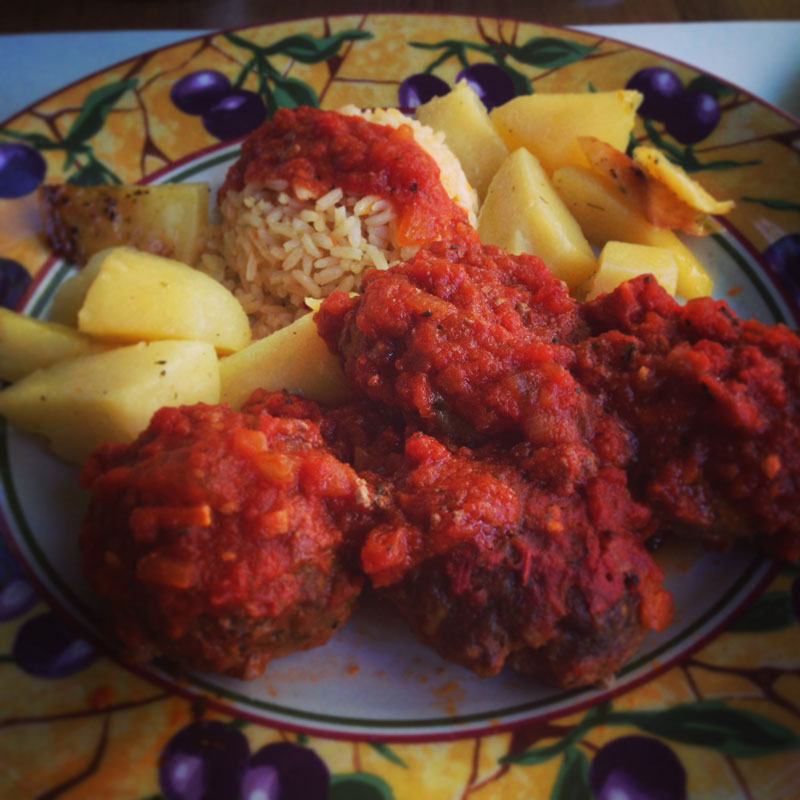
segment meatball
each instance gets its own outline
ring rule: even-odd
[[[419,252],[410,260],[383,272],[369,271],[362,282],[362,295],[350,298],[338,292],[325,300],[315,318],[319,331],[331,349],[340,354],[345,373],[355,388],[373,401],[399,408],[418,417],[432,433],[444,433],[474,445],[477,435],[520,434],[542,445],[579,439],[574,423],[581,411],[582,399],[569,369],[575,358],[568,344],[579,328],[578,306],[562,283],[534,256],[513,256],[488,245],[441,243]]]
[[[576,491],[604,466],[626,471],[632,497],[651,508],[661,533],[679,533],[724,549],[740,538],[757,542],[764,550],[791,562],[800,557],[800,524],[796,513],[800,488],[800,338],[785,326],[739,319],[724,302],[702,297],[680,305],[645,274],[586,304],[575,301],[536,257],[507,255],[494,248],[467,243],[459,245],[435,245],[405,263],[365,277],[361,297],[329,296],[316,315],[319,332],[341,359],[348,379],[364,396],[412,415],[426,432],[473,447],[500,436],[510,447],[524,442],[539,465],[534,479],[562,477],[563,491]]]
[[[800,522],[796,511],[800,502],[800,338],[785,326],[739,319],[724,302],[701,297],[680,306],[650,276],[642,276],[583,306],[581,312],[590,332],[576,349],[575,376],[614,413],[638,444],[628,467],[631,492],[654,510],[663,528],[725,547],[737,539],[755,540],[766,550],[791,562],[800,556]]]
[[[367,529],[370,490],[351,468],[337,459],[323,441],[319,429],[320,412],[313,403],[259,392],[241,413],[222,406],[199,405],[159,410],[148,427],[132,444],[104,445],[87,460],[80,479],[91,494],[80,542],[86,576],[109,610],[109,624],[127,659],[141,664],[160,654],[181,667],[250,678],[260,675],[269,659],[323,644],[348,619],[363,584],[357,561],[357,531]]]
[[[602,468],[580,491],[566,496],[529,480],[514,456],[491,447],[475,452],[462,447],[454,450],[418,431],[406,439],[404,462],[390,482],[391,505],[368,535],[361,554],[362,566],[375,587],[390,597],[417,636],[445,657],[483,676],[496,674],[507,661],[519,671],[566,688],[604,681],[632,655],[649,629],[663,630],[672,618],[672,599],[661,583],[663,574],[641,542],[652,520],[648,511],[628,496],[624,471]]]

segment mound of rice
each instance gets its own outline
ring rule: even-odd
[[[254,338],[267,335],[308,312],[304,298],[323,298],[335,290],[356,291],[362,271],[373,266],[381,270],[412,255],[418,247],[401,247],[396,244],[394,211],[390,203],[379,196],[348,196],[338,187],[315,199],[309,193],[293,192],[285,181],[275,180],[264,186],[246,185],[242,191],[227,191],[220,205],[221,224],[214,226],[207,250],[202,257],[200,266],[232,290],[251,318]],[[353,106],[340,109],[341,113],[360,115],[371,122],[397,127],[409,124],[416,140],[440,166],[442,184],[449,196],[466,210],[470,221],[474,226],[478,200],[454,154],[445,145],[443,135],[391,108],[363,112]]]

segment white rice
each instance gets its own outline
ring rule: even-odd
[[[396,244],[395,213],[389,202],[377,196],[349,196],[338,186],[315,200],[308,191],[288,186],[287,181],[275,180],[264,186],[246,185],[241,192],[228,191],[219,207],[222,223],[214,228],[200,265],[234,292],[251,318],[255,338],[269,334],[308,312],[305,298],[321,299],[335,290],[357,291],[362,272],[369,267],[384,269],[411,256],[417,247],[400,247]],[[340,112],[360,115],[372,122],[394,126],[410,124],[416,140],[439,163],[444,187],[452,199],[464,207],[474,226],[477,200],[458,161],[444,143],[443,136],[392,108],[363,112],[349,106]]]

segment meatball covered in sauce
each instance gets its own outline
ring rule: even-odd
[[[643,545],[641,537],[652,521],[648,510],[630,499],[622,470],[603,468],[577,492],[566,495],[528,479],[524,468],[514,457],[491,446],[475,452],[466,448],[451,449],[424,433],[414,433],[405,440],[404,462],[390,481],[392,505],[369,534],[362,550],[362,566],[374,585],[391,598],[418,637],[445,657],[485,677],[497,673],[507,662],[522,672],[562,687],[582,686],[606,679],[630,657],[650,629],[663,630],[672,618],[672,599],[662,585],[663,574]]]
[[[243,678],[257,677],[271,658],[323,644],[347,619],[363,585],[357,562],[358,544],[349,537],[364,526],[369,495],[366,485],[349,466],[340,462],[323,442],[319,427],[319,411],[312,402],[259,392],[242,412],[208,405],[161,409],[134,443],[102,446],[85,464],[80,481],[92,493],[80,540],[87,578],[110,610],[112,632],[129,660],[142,663],[160,654],[185,668],[220,672]]]

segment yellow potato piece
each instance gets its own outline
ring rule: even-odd
[[[550,174],[559,167],[568,164],[589,165],[578,141],[578,136],[593,136],[625,151],[634,125],[636,109],[642,100],[642,94],[627,89],[608,92],[584,93],[541,93],[519,96],[490,112],[490,119],[510,151],[524,146],[538,158],[545,170]]]
[[[99,272],[103,260],[113,247],[101,251],[92,256],[84,267],[61,283],[54,294],[49,316],[50,320],[67,326],[78,327],[78,314],[85,301],[89,289]]]
[[[578,223],[553,188],[547,175],[536,158],[524,148],[518,148],[506,159],[492,180],[478,219],[478,233],[483,242],[496,245],[515,254],[522,252],[531,253],[541,257],[554,274],[573,288],[581,284],[596,269],[596,261],[592,250]]]
[[[642,274],[652,274],[665,290],[674,295],[677,287],[678,267],[673,251],[667,248],[623,242],[611,241],[605,244],[598,259],[598,268],[591,282],[591,287],[586,299],[590,300],[600,295],[611,291],[624,282]]]
[[[571,165],[557,169],[553,176],[553,185],[577,221],[589,241],[600,247],[612,240],[669,248],[673,253],[678,263],[677,292],[686,299],[710,295],[713,285],[711,277],[690,251],[671,230],[656,227],[649,223],[637,208],[615,188],[610,181],[589,168]]]
[[[633,150],[633,159],[646,173],[667,186],[685,203],[700,212],[708,214],[725,214],[732,210],[735,204],[732,200],[720,201],[715,198],[699,183],[693,179],[678,165],[671,162],[660,150],[647,146],[639,146]]]
[[[127,248],[116,248],[107,252],[101,262],[97,276],[91,284],[77,318],[79,329],[98,338],[115,341],[151,341],[169,339],[199,340],[211,343],[220,354],[235,352],[249,343],[251,339],[249,321],[241,305],[231,292],[211,277],[180,262]]]
[[[83,265],[93,254],[105,248],[124,245],[174,258],[189,264],[195,264],[203,247],[208,215],[210,188],[207,183],[148,185],[82,186],[66,184],[45,184],[40,191],[40,203],[45,235],[55,253]]]
[[[337,357],[331,353],[317,332],[312,313],[308,314],[282,329],[220,360],[221,402],[227,402],[233,409],[239,409],[257,387],[272,391],[283,390],[296,392],[319,402],[334,404],[344,401],[349,397],[349,388]]]
[[[485,197],[490,181],[508,154],[508,149],[490,121],[488,113],[482,101],[466,81],[460,81],[453,90],[443,96],[435,97],[416,109],[416,117],[422,123],[445,134],[445,142],[459,160],[470,184],[476,191],[481,202]]]
[[[14,381],[35,370],[46,367],[54,363],[102,349],[101,345],[72,328],[57,323],[49,322],[26,316],[0,306],[0,379],[7,381]]]
[[[123,442],[132,440],[147,426],[153,413],[163,406],[203,402],[212,404],[219,402],[219,367],[214,348],[206,342],[162,341],[134,345],[71,359],[31,373],[0,393],[0,414],[22,430],[48,438],[54,453],[67,461],[81,463],[90,452],[103,442]]]

